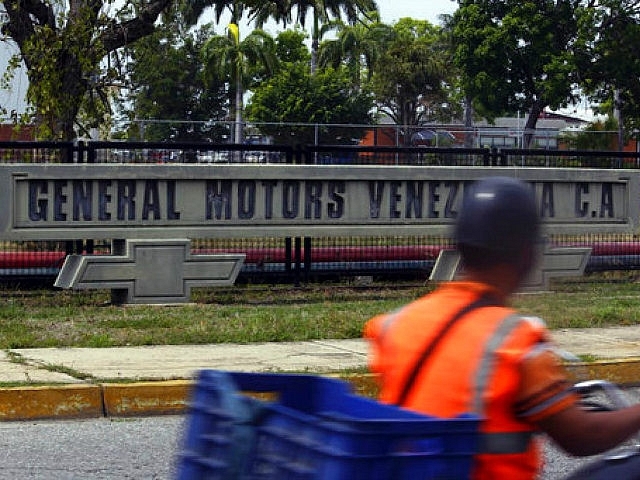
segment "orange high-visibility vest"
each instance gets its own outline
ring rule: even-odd
[[[546,329],[542,321],[517,315],[514,310],[500,306],[489,306],[473,310],[461,317],[439,343],[419,372],[402,406],[430,415],[441,417],[453,417],[465,413],[475,413],[485,420],[481,424],[481,438],[478,453],[475,458],[473,479],[534,479],[541,466],[539,448],[533,438],[535,427],[518,419],[513,410],[519,387],[519,365],[525,356],[538,344],[546,340]],[[380,374],[381,389],[380,401],[395,404],[413,367],[425,348],[450,318],[463,308],[488,292],[488,287],[481,284],[456,282],[444,285],[434,292],[392,313],[375,317],[365,325],[365,336],[371,340],[370,370]]]

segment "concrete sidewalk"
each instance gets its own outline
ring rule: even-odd
[[[305,342],[128,347],[110,348],[64,348],[16,349],[0,353],[0,382],[18,386],[0,388],[0,420],[19,420],[43,418],[71,418],[101,416],[123,416],[180,413],[185,409],[194,374],[201,369],[214,369],[259,372],[280,371],[326,374],[365,369],[367,357],[367,343],[360,339],[347,340],[320,340]],[[640,326],[597,329],[570,329],[553,332],[553,338],[560,348],[588,361],[567,364],[576,379],[599,378],[625,384],[640,383]],[[372,382],[370,376],[360,373],[349,378],[353,383]]]

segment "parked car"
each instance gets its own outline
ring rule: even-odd
[[[229,162],[229,151],[199,151],[197,155],[197,159],[198,163],[225,163]]]
[[[266,163],[266,157],[265,152],[259,151],[248,151],[244,153],[244,162],[249,163]]]
[[[111,151],[111,156],[110,160],[113,162],[124,163],[128,162],[132,162],[134,158],[134,152],[124,149],[115,149]]]

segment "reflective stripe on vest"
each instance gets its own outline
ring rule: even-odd
[[[503,432],[499,433],[480,433],[479,444],[477,448],[477,453],[482,454],[512,454],[525,453],[529,449],[530,443],[534,435],[534,432]]]
[[[514,313],[505,318],[486,343],[475,378],[474,395],[471,410],[482,418],[486,418],[485,405],[483,397],[495,367],[496,359],[495,352],[505,341],[512,332],[519,326],[522,321],[528,321],[521,316]],[[534,432],[528,432],[511,432],[483,433],[480,438],[479,453],[494,454],[510,454],[523,453],[527,451]]]

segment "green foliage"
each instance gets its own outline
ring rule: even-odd
[[[0,79],[1,86],[9,86],[14,70],[24,61],[29,81],[27,99],[34,107],[27,121],[36,121],[39,139],[72,139],[111,122],[114,86],[128,92],[119,105],[127,115],[128,129],[117,137],[156,140],[219,140],[231,134],[227,128],[210,126],[222,118],[242,124],[245,91],[260,93],[250,107],[251,120],[268,122],[369,123],[372,93],[377,112],[388,115],[398,125],[414,126],[459,118],[462,102],[472,98],[476,113],[490,120],[506,112],[532,112],[525,128],[535,128],[537,113],[547,106],[557,109],[574,100],[578,87],[611,111],[614,91],[618,91],[626,134],[640,127],[640,63],[637,46],[640,41],[640,16],[633,0],[608,0],[588,5],[580,0],[458,0],[459,8],[441,27],[407,17],[390,26],[380,23],[373,0],[290,1],[135,0],[113,9],[113,0],[73,2],[74,9],[63,8],[64,2],[6,0],[3,4],[9,17],[4,32],[15,40],[20,50]],[[213,11],[217,23],[227,11],[235,25],[246,19],[259,26],[271,19],[286,27],[293,22],[310,29],[311,51],[303,44],[307,34],[301,30],[287,30],[274,39],[258,28],[247,35],[215,34],[212,28],[192,29],[205,10]],[[270,128],[276,139],[292,144],[313,139],[308,128],[280,133]],[[143,131],[135,119],[161,119],[165,125],[147,123]],[[322,80],[312,80],[301,64],[309,65]],[[279,91],[285,103],[271,102],[270,91]],[[334,30],[335,38],[319,43],[327,32]],[[279,88],[278,84],[301,89],[298,93]],[[349,97],[355,100],[338,105],[335,99]],[[137,43],[157,30],[161,30],[143,43]],[[321,101],[336,110],[331,114]],[[352,134],[331,134],[350,139]],[[319,91],[311,94],[309,84]]]
[[[308,36],[306,32],[298,29],[286,30],[278,34],[275,40],[276,47],[275,52],[277,58],[282,66],[295,63],[309,63],[311,55],[304,42]]]
[[[20,58],[26,67],[29,84],[26,97],[33,109],[33,117],[28,119],[36,125],[36,136],[41,139],[54,140],[71,140],[80,135],[86,135],[90,129],[106,123],[110,114],[110,94],[115,78],[119,77],[119,69],[111,66],[111,61],[119,58],[116,51],[151,33],[160,14],[171,5],[172,0],[129,1],[121,9],[111,9],[113,0],[98,1],[78,0],[71,2],[36,0],[28,2],[17,0],[5,0],[3,4],[7,19],[2,31],[15,42],[20,52]],[[19,63],[12,60],[9,67],[14,70]],[[4,78],[10,78],[11,71]]]
[[[373,74],[374,69],[386,42],[393,38],[394,34],[393,28],[380,22],[379,16],[374,11],[363,16],[360,21],[354,25],[350,25],[338,20],[325,25],[325,30],[336,30],[336,38],[322,42],[319,49],[319,65],[323,67],[330,66],[336,68],[340,65],[346,65],[356,85],[360,85],[363,74],[369,80]]]
[[[246,88],[272,73],[277,67],[277,58],[275,52],[276,47],[273,38],[267,33],[261,30],[253,30],[249,35],[242,39],[235,37],[231,34],[223,35],[214,35],[205,42],[202,51],[202,58],[204,62],[206,79],[210,82],[225,82],[234,87],[239,80],[242,88]]]
[[[344,67],[337,70],[329,68],[319,70],[313,76],[307,65],[298,62],[290,65],[256,88],[247,109],[248,116],[251,121],[270,123],[259,127],[263,133],[274,138],[276,143],[291,144],[312,144],[315,140],[316,131],[313,124],[368,124],[372,122],[371,112],[372,100],[371,94],[354,89],[348,72]],[[333,138],[324,139],[324,143],[350,143],[355,132],[346,127],[342,133],[337,129],[332,129]],[[282,125],[295,123],[299,125]]]
[[[580,132],[575,139],[575,147],[579,150],[609,150],[613,148],[614,144],[617,140],[617,133],[618,125],[616,120],[609,116],[604,122],[600,121],[593,122],[586,127],[583,132]]]
[[[34,105],[40,121],[38,125],[38,137],[54,139],[62,135],[67,136],[67,132],[62,132],[57,122],[65,122],[64,117],[73,112],[78,113],[80,100],[68,94],[59,94],[65,91],[63,74],[65,70],[60,68],[59,62],[50,60],[67,58],[71,52],[66,52],[66,43],[63,38],[47,26],[43,26],[37,33],[24,43],[23,53],[30,61],[31,66],[28,71],[29,85],[27,92],[27,101]],[[78,74],[76,65],[76,72],[69,72]]]
[[[398,125],[415,126],[434,120],[432,115],[447,99],[445,93],[447,86],[453,83],[453,78],[449,75],[454,71],[450,64],[445,35],[441,27],[435,26],[426,21],[403,18],[393,25],[393,35],[386,35],[379,47],[380,54],[374,65],[374,73],[370,82],[378,110],[390,116]]]
[[[73,128],[81,113],[90,126],[100,124],[109,107],[105,92],[97,84],[96,80],[100,72],[100,62],[106,52],[101,42],[96,42],[94,36],[94,10],[87,5],[80,5],[74,12],[60,14],[58,21],[63,27],[57,28],[49,24],[35,25],[32,34],[25,38],[20,45],[22,55],[28,67],[29,86],[27,92],[27,100],[34,108],[37,121],[37,136],[44,139],[70,139],[76,135]],[[18,64],[14,62],[9,67],[14,69]]]
[[[205,141],[221,142],[223,135],[229,135],[222,127],[212,127],[211,120],[223,120],[228,110],[225,82],[207,80],[200,60],[203,46],[213,30],[207,25],[192,33],[173,24],[167,24],[152,35],[138,41],[131,49],[130,74],[131,88],[123,99],[123,106],[130,105],[127,138],[138,139],[144,135],[144,140],[159,141]],[[144,132],[140,132],[141,120],[149,119],[162,122],[149,121],[144,123]]]
[[[228,84],[229,99],[232,113],[235,123],[235,127],[232,138],[234,143],[243,143],[243,134],[241,126],[244,107],[244,92],[250,86],[271,75],[277,65],[277,58],[275,54],[275,44],[272,37],[262,30],[255,30],[242,40],[237,25],[231,23],[227,30],[227,35],[217,35],[210,38],[203,47],[202,57],[204,62],[205,78],[210,82],[219,82]]]
[[[607,104],[611,108],[605,113],[612,113],[613,106],[620,110],[624,119],[623,126],[627,133],[640,127],[640,58],[637,47],[640,40],[640,15],[637,8],[637,3],[629,0],[606,0],[595,5],[583,8],[580,12],[582,35],[580,41],[583,51],[578,68],[583,79],[582,86],[584,90],[596,103]],[[614,91],[618,91],[619,105],[613,105]]]
[[[535,128],[535,120],[544,107],[558,108],[575,99],[574,87],[578,80],[576,68],[576,53],[578,33],[578,21],[576,12],[580,0],[551,1],[489,0],[463,0],[453,16],[453,36],[455,47],[454,61],[461,71],[463,91],[473,99],[477,111],[491,120],[506,111],[527,111],[532,113],[526,128]]]
[[[310,12],[312,17],[311,36],[311,69],[314,74],[317,66],[318,49],[323,32],[322,25],[327,23],[332,19],[341,19],[343,16],[349,24],[355,24],[358,20],[358,15],[377,11],[377,6],[374,0],[292,0],[287,4],[289,11],[289,18],[291,15],[290,11],[296,11],[296,21],[301,25],[306,26],[307,16]]]

